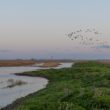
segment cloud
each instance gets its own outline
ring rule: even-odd
[[[108,49],[110,49],[110,45],[106,45],[108,44],[104,45],[100,45],[95,48],[97,48]]]

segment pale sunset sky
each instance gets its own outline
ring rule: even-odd
[[[110,57],[110,0],[1,0],[0,3],[0,59],[4,59],[29,58],[43,59],[47,58],[51,58],[52,55],[54,57],[52,58],[64,59],[62,58],[71,59],[109,59]],[[80,29],[84,29],[88,28],[94,28],[100,32],[103,33],[99,36],[95,36],[100,38],[101,42],[105,42],[105,43],[102,47],[101,43],[100,45],[95,44],[96,48],[90,48],[90,45],[86,46],[80,45],[78,41],[72,41],[65,35],[73,31]],[[94,36],[91,34],[89,34],[90,37]]]

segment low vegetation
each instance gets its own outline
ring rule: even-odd
[[[34,63],[38,63],[34,60],[0,60],[0,67],[7,67],[20,66],[30,66],[36,64]]]
[[[27,83],[21,80],[8,79],[10,80],[7,81],[8,85],[6,88],[12,88],[16,86],[20,86],[26,84],[27,84]]]
[[[110,110],[110,67],[103,64],[101,64],[94,62],[88,62],[84,63],[77,63],[70,68],[65,68],[57,70],[53,69],[47,70],[43,70],[26,73],[23,74],[27,75],[38,76],[42,76],[47,78],[51,81],[50,82],[46,88],[38,92],[31,96],[24,98],[20,105],[16,106],[17,107],[13,109],[16,110]]]

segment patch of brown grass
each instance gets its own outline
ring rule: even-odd
[[[102,64],[110,65],[110,60],[103,60],[101,61],[98,62]]]
[[[37,62],[33,60],[0,60],[0,67],[5,67],[18,66],[26,66],[33,65]]]
[[[11,88],[16,86],[20,86],[26,84],[27,84],[27,83],[21,80],[18,80],[10,79],[6,82],[10,84],[5,88]]]

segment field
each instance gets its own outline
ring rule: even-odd
[[[50,60],[38,60],[40,61],[34,60],[0,60],[0,67],[7,67],[20,66],[36,66],[37,63],[38,65],[42,63],[43,64],[39,67],[55,67],[59,65],[60,63],[60,61]]]
[[[36,63],[36,61],[32,60],[0,60],[0,67],[6,67],[19,66],[28,66],[32,65]]]
[[[46,70],[42,70],[31,72],[23,73],[24,75],[39,76],[45,77],[49,79],[50,82],[46,88],[32,95],[30,95],[17,101],[11,105],[8,109],[9,110],[110,110],[110,66],[93,62],[87,62],[85,63],[77,63],[70,68],[66,69],[55,70],[55,69]]]

